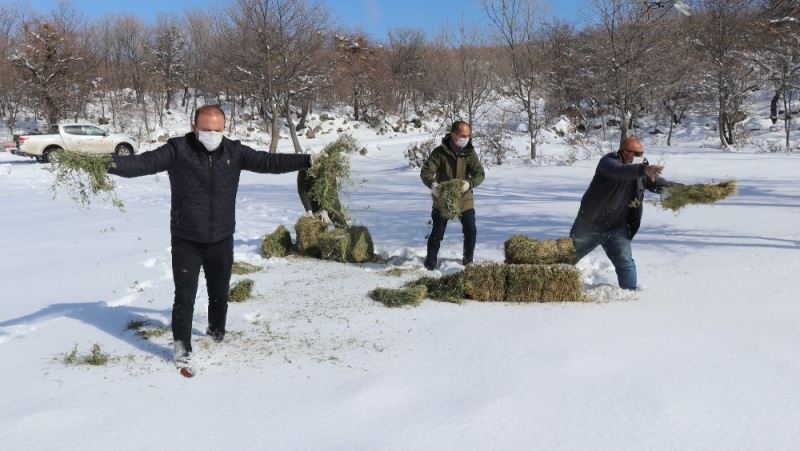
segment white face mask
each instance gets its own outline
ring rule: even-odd
[[[632,162],[632,164],[640,164],[644,163],[644,157],[642,156],[638,157],[633,157]]]
[[[463,148],[466,147],[469,142],[469,138],[457,138],[455,141],[455,145],[459,148]]]
[[[207,131],[196,131],[198,140],[202,143],[208,152],[212,152],[218,149],[221,144],[223,137],[223,132]]]

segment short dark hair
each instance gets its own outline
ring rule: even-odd
[[[460,131],[461,128],[466,127],[471,129],[470,125],[467,122],[459,120],[453,123],[450,129],[451,133]]]
[[[211,112],[216,112],[222,115],[225,120],[225,114],[221,107],[221,105],[217,104],[211,105],[204,105],[200,107],[195,111],[194,120],[195,126],[200,115],[207,114],[214,114]]]

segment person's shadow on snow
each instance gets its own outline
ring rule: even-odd
[[[130,321],[146,321],[148,326],[169,329],[169,325],[153,318],[152,316],[170,316],[170,310],[164,310],[127,306],[110,306],[103,302],[77,302],[73,303],[61,303],[53,304],[36,312],[17,318],[4,321],[0,321],[0,336],[9,335],[3,328],[19,326],[31,326],[49,320],[63,317],[75,319],[98,329],[112,336],[119,338],[138,349],[166,361],[171,360],[172,349],[137,336],[134,330],[125,330]],[[199,331],[193,329],[193,334],[200,335]]]

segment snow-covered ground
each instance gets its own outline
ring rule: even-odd
[[[369,153],[354,156],[349,200],[352,216],[371,229],[378,251],[406,270],[399,278],[385,273],[392,266],[350,265],[294,258],[265,260],[257,254],[260,238],[281,223],[290,227],[303,210],[294,188],[295,175],[243,174],[237,208],[236,259],[265,266],[255,275],[256,300],[230,305],[227,340],[219,345],[205,339],[205,285],[201,276],[195,315],[195,346],[200,374],[191,381],[178,376],[169,358],[170,333],[145,341],[124,328],[131,319],[169,327],[172,296],[169,243],[169,185],[165,174],[117,182],[126,212],[101,204],[83,210],[64,195],[51,198],[52,174],[31,160],[0,152],[0,363],[0,435],[3,449],[399,449],[796,449],[800,442],[800,310],[796,278],[800,270],[800,155],[759,153],[754,145],[733,153],[719,151],[697,131],[671,148],[647,145],[649,159],[666,164],[665,177],[687,183],[736,178],[740,194],[712,207],[689,207],[677,215],[649,204],[634,249],[642,290],[633,295],[617,291],[613,268],[599,249],[578,264],[594,302],[577,304],[452,304],[427,301],[417,308],[389,309],[368,299],[367,292],[376,286],[395,286],[420,275],[430,208],[429,193],[401,155],[409,143],[427,138],[421,134],[377,135],[364,129],[352,130]],[[478,228],[477,260],[502,260],[502,242],[516,232],[549,239],[567,234],[597,161],[595,156],[570,166],[515,164],[488,168],[486,182],[475,191]],[[84,354],[97,342],[113,359],[106,367],[65,366],[62,357],[76,346]],[[461,225],[451,223],[441,254],[443,273],[460,269]],[[555,158],[569,150],[555,141],[544,146],[545,155]],[[328,134],[302,143],[315,150],[335,136]]]

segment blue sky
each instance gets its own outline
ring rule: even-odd
[[[478,0],[321,0],[331,11],[338,22],[352,29],[362,30],[379,39],[385,38],[389,29],[396,27],[419,27],[437,33],[437,28],[446,20],[453,22],[457,21],[463,12],[468,21],[481,23],[485,21]],[[191,7],[208,7],[229,3],[223,0],[72,0],[72,4],[90,19],[110,13],[131,13],[139,16],[148,21],[152,21],[162,12],[178,12]],[[579,4],[586,4],[589,0],[540,0],[544,14],[561,18],[576,23],[580,22]],[[54,7],[59,0],[10,0],[28,8],[45,11]]]

